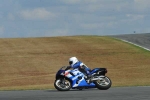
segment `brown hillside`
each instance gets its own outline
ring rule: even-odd
[[[38,89],[53,88],[53,84],[55,76],[55,74],[59,68],[63,66],[68,65],[68,60],[71,56],[75,56],[82,61],[91,68],[100,67],[106,67],[108,70],[107,76],[111,78],[114,86],[122,86],[145,85],[150,85],[150,53],[143,50],[134,46],[128,44],[108,37],[90,36],[76,36],[72,37],[62,37],[40,38],[26,38],[0,39],[0,90],[11,89]]]

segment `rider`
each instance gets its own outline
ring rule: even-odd
[[[85,76],[85,78],[89,84],[89,82],[91,77],[90,70],[84,63],[80,61],[75,57],[71,57],[69,60],[69,63],[70,67],[69,65],[67,69],[71,68],[75,69],[78,68]]]

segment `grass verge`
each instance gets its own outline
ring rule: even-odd
[[[0,90],[16,90],[39,89],[43,89],[54,88],[53,83],[55,79],[55,74],[60,67],[63,66],[68,65],[68,59],[73,56],[76,56],[80,60],[84,62],[87,66],[91,68],[102,67],[106,67],[108,70],[107,76],[111,78],[113,87],[120,86],[150,86],[150,52],[135,46],[110,37],[94,36],[69,36],[67,37],[58,37],[36,38],[28,38],[0,39]]]

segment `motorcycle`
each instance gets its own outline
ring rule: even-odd
[[[92,77],[90,79],[90,83],[86,81],[85,74],[83,73],[78,69],[74,69],[70,70],[70,69],[68,70],[66,66],[63,67],[61,67],[56,74],[54,85],[55,88],[59,91],[67,91],[71,89],[80,89],[78,90],[93,88],[97,88],[101,90],[106,90],[110,88],[112,84],[112,83],[109,77],[105,76],[106,72],[107,74],[107,69],[105,68],[96,68],[92,70],[90,70],[91,75]]]

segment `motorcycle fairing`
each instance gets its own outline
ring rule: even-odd
[[[74,69],[74,70],[68,70],[67,72],[64,72],[69,74],[66,74],[66,77],[69,78],[72,81],[72,87],[74,88],[74,87],[95,87],[95,84],[93,83],[88,84],[84,78],[84,74],[77,69]],[[70,73],[74,74],[74,75],[71,75]],[[81,79],[78,78],[81,77]],[[69,72],[69,73],[68,72]]]

